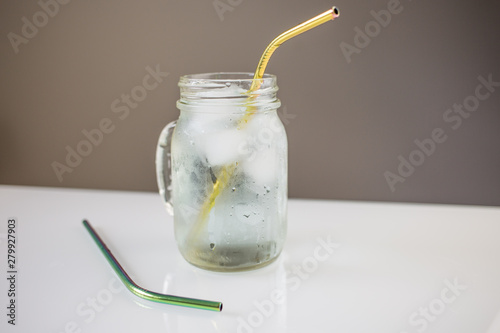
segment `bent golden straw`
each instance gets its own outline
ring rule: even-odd
[[[266,68],[271,56],[278,47],[288,40],[294,37],[320,25],[335,19],[339,16],[339,10],[335,7],[332,8],[286,31],[275,38],[267,47],[263,53],[257,66],[251,86],[247,94],[249,94],[259,89]],[[193,230],[190,237],[197,239],[202,227],[215,203],[215,200],[220,193],[227,185],[237,165],[237,162],[227,166],[223,166],[215,183],[212,191],[203,204],[199,215],[197,223],[193,226]],[[243,117],[239,121],[238,129],[241,129],[248,121],[254,113],[252,108],[248,104],[258,96],[252,95],[248,98],[247,105],[247,111]]]

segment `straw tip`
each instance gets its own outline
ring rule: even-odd
[[[332,9],[332,20],[339,16],[339,11],[337,7],[333,6]]]

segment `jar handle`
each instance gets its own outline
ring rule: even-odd
[[[173,121],[168,124],[165,127],[162,131],[159,138],[156,153],[156,165],[157,181],[160,195],[166,206],[167,211],[170,215],[174,215],[172,199],[172,170],[171,149],[172,137],[177,121]]]

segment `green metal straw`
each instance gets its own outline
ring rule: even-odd
[[[222,311],[223,303],[219,302],[196,299],[181,297],[153,292],[139,286],[131,279],[103,241],[87,220],[83,220],[83,224],[94,240],[107,260],[118,276],[128,289],[134,294],[144,299],[167,304],[214,311]]]

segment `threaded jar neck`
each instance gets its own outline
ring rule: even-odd
[[[245,113],[245,108],[250,106],[255,111],[276,110],[281,104],[276,95],[278,89],[276,76],[271,74],[265,74],[261,80],[259,88],[254,91],[249,92],[253,82],[253,73],[207,73],[182,76],[178,84],[180,88],[180,98],[177,103],[177,107],[182,111],[205,112],[214,112],[214,107],[221,106],[220,113],[227,113],[230,106],[234,113]],[[210,111],[204,111],[203,107],[209,107]]]

